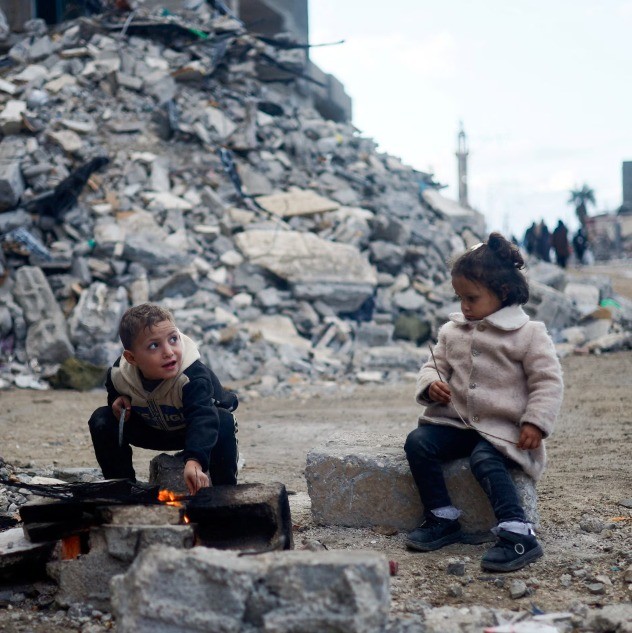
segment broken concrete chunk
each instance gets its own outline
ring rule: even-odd
[[[0,113],[0,131],[6,136],[20,133],[22,128],[23,116],[26,111],[27,107],[26,101],[16,100],[9,100]]]
[[[0,211],[14,208],[19,201],[24,191],[24,183],[21,172],[19,162],[0,162]]]
[[[360,527],[384,525],[406,530],[412,529],[420,524],[423,514],[423,509],[403,448],[405,437],[382,436],[377,443],[373,434],[357,432],[353,435],[336,433],[320,447],[309,452],[305,471],[314,519],[320,524]],[[446,484],[454,503],[462,512],[460,520],[464,530],[473,533],[486,533],[496,522],[489,500],[472,474],[467,458],[449,462],[443,467]],[[535,484],[523,471],[516,469],[512,475],[528,519],[534,523],[539,522]]]
[[[257,201],[263,208],[271,213],[284,217],[290,217],[300,215],[310,215],[337,210],[340,205],[336,202],[328,199],[310,190],[299,190],[285,193],[261,196],[257,197]]]
[[[69,153],[77,152],[83,148],[83,142],[80,136],[75,132],[69,130],[52,131],[48,133],[48,137],[65,151]]]
[[[272,231],[253,230],[238,233],[234,241],[250,262],[268,269],[291,284],[295,295],[298,299],[321,300],[340,311],[352,311],[358,309],[367,298],[371,296],[377,283],[377,276],[374,269],[355,247],[326,241],[310,233],[301,233],[293,231]]]
[[[240,557],[234,552],[200,548],[189,550],[155,547],[145,550],[126,574],[112,579],[113,605],[120,633],[155,633],[183,628],[213,631],[251,631],[257,633],[268,631],[344,631],[348,633],[365,633],[385,630],[389,606],[389,590],[388,561],[382,555],[367,551],[280,552],[270,555]],[[169,596],[167,605],[164,595]]]

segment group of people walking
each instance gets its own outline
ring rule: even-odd
[[[566,268],[569,256],[574,252],[577,262],[583,265],[588,243],[585,227],[581,225],[570,241],[569,236],[569,231],[563,221],[559,220],[554,230],[550,232],[545,222],[541,220],[537,225],[535,221],[527,228],[524,237],[523,244],[528,255],[535,256],[543,261],[551,262],[551,248],[555,255],[556,264],[563,268]]]

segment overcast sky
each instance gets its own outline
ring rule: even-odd
[[[341,45],[311,49],[310,56],[322,69],[339,77],[353,101],[353,120],[363,136],[373,137],[383,151],[396,155],[417,169],[434,172],[437,180],[450,186],[443,193],[457,199],[456,139],[461,119],[469,141],[469,203],[485,214],[489,230],[501,230],[521,237],[530,221],[544,219],[551,228],[561,218],[574,229],[577,225],[573,209],[567,202],[570,189],[586,183],[596,191],[597,212],[616,209],[621,203],[621,161],[632,160],[632,0],[486,0],[480,3],[469,0],[310,0],[310,35],[312,44],[345,40]]]

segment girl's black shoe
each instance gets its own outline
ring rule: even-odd
[[[452,543],[458,542],[461,538],[461,527],[459,521],[441,518],[429,514],[421,525],[407,535],[406,546],[410,549],[418,551],[432,551],[440,548]]]
[[[515,571],[538,559],[543,555],[543,551],[535,536],[519,534],[501,529],[498,534],[498,542],[486,552],[481,561],[482,570],[504,572]]]

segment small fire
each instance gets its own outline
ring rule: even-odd
[[[186,496],[164,489],[159,491],[158,496],[158,500],[163,503],[170,506],[181,508],[180,513],[180,517],[181,523],[188,524],[190,523],[190,519],[185,513],[184,505],[181,500]]]
[[[158,500],[168,505],[176,507],[182,507],[181,500],[183,496],[175,493],[169,490],[160,490],[158,494]]]

